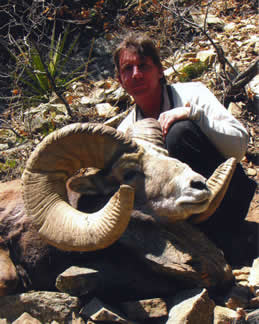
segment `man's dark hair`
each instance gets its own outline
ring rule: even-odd
[[[154,64],[160,68],[162,68],[162,66],[158,50],[151,39],[146,35],[144,34],[136,33],[132,33],[132,32],[126,35],[126,36],[116,49],[113,55],[116,73],[118,76],[120,72],[119,59],[120,61],[120,55],[122,50],[127,49],[132,50],[133,52],[138,54],[141,58],[150,57],[152,60]]]

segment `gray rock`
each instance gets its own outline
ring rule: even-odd
[[[236,311],[230,309],[225,307],[220,306],[216,306],[214,309],[214,319],[213,324],[225,324],[232,323],[236,318],[237,320],[237,315]]]
[[[127,110],[119,114],[114,117],[108,119],[108,120],[104,122],[104,124],[112,127],[117,128],[124,118],[128,115],[129,111],[130,110]]]
[[[161,298],[153,298],[151,299],[141,300],[137,301],[133,301],[122,303],[120,306],[129,319],[139,321],[143,320],[147,320],[151,318],[155,318],[166,317],[168,316],[167,306],[165,301]]]
[[[256,310],[250,313],[246,316],[246,320],[248,324],[258,324],[259,322],[259,309]]]
[[[225,306],[231,309],[245,308],[248,306],[250,294],[249,289],[248,287],[240,286],[233,286],[228,293],[225,298]]]
[[[216,27],[217,29],[222,30],[224,29],[225,24],[223,20],[212,14],[209,14],[206,16],[202,14],[198,11],[194,11],[194,10],[191,12],[191,16],[194,22],[201,27],[204,26],[205,19],[208,26]]]
[[[59,291],[67,293],[74,296],[78,296],[85,295],[94,290],[96,290],[97,286],[98,276],[98,271],[91,269],[76,266],[72,266],[58,276],[56,282],[56,286]]]
[[[127,248],[118,242],[111,247],[104,250],[93,253],[88,259],[84,259],[78,268],[72,267],[76,271],[72,273],[71,268],[66,272],[62,274],[62,280],[57,287],[62,290],[76,296],[91,294],[103,299],[108,299],[124,300],[138,298],[149,298],[150,296],[174,294],[178,288],[177,281],[166,277],[158,273],[150,271],[141,260],[140,260]],[[58,281],[61,281],[60,276]]]
[[[7,150],[9,147],[8,143],[1,144],[0,142],[0,151]]]
[[[206,324],[211,324],[213,319],[213,314],[215,303],[209,298],[207,290],[203,288],[202,292],[201,289],[197,294],[197,290],[189,291],[186,293],[179,294],[175,299],[175,305],[171,309],[169,313],[169,318],[166,324],[195,324],[199,323]]]
[[[259,296],[255,297],[251,299],[250,298],[249,304],[249,308],[254,309],[259,309]]]
[[[0,300],[0,317],[5,318],[9,321],[13,321],[26,312],[40,321],[44,323],[54,320],[61,322],[68,323],[71,317],[73,312],[79,312],[80,308],[80,303],[78,298],[69,296],[68,294],[52,292],[46,292],[41,291],[37,292],[32,292],[24,293],[17,295],[1,297]]]
[[[206,50],[200,51],[198,52],[196,57],[202,62],[204,62],[209,65],[210,65],[215,61],[216,55],[216,54],[213,49],[208,49],[210,50]]]
[[[251,290],[255,296],[259,296],[259,258],[258,258],[254,260],[250,273],[248,280],[249,281],[249,285]]]
[[[108,118],[115,117],[117,112],[118,112],[118,107],[114,107],[108,103],[100,103],[95,106],[98,114],[101,117]]]
[[[130,321],[125,318],[123,314],[120,314],[120,312],[112,307],[103,303],[102,301],[96,298],[93,298],[88,304],[84,306],[80,313],[85,320],[89,320],[94,322],[101,323],[101,321],[109,323],[109,321],[118,323],[123,324],[132,324],[134,323]]]
[[[41,324],[41,322],[35,318],[33,317],[29,314],[25,312],[25,313],[22,314],[19,318],[15,320],[12,324]]]
[[[0,324],[8,324],[7,319],[0,319]]]

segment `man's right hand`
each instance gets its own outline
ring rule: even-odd
[[[190,114],[190,105],[188,102],[185,107],[178,107],[168,111],[161,113],[158,120],[160,122],[162,130],[163,136],[165,138],[167,134],[169,129],[173,123],[179,120],[185,120],[189,118]]]

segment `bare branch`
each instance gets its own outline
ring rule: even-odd
[[[244,91],[244,87],[258,74],[258,67],[259,59],[256,59],[255,61],[251,63],[249,67],[245,70],[237,75],[232,82],[226,89],[224,93],[224,103],[227,107],[229,100],[230,102],[230,98],[235,96],[239,94],[243,91]]]

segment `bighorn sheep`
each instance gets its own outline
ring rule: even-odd
[[[99,124],[78,123],[67,126],[48,135],[37,147],[30,157],[22,176],[22,192],[25,209],[29,223],[33,224],[43,241],[61,250],[74,251],[91,251],[106,248],[120,238],[127,227],[133,207],[138,208],[163,222],[173,222],[186,219],[193,215],[197,222],[207,218],[214,212],[221,200],[228,185],[235,166],[235,159],[230,159],[220,166],[208,180],[191,170],[189,166],[168,156],[167,151],[163,148],[161,130],[158,121],[148,119],[136,125],[125,135],[111,127]],[[110,198],[103,208],[93,213],[87,213],[77,210],[70,205],[67,190],[67,181],[72,177],[69,183],[70,188],[83,194],[90,194]],[[89,173],[80,177],[73,177],[77,171],[83,168],[95,168]],[[0,239],[2,234],[0,225]],[[4,254],[3,261],[8,254]]]
[[[43,239],[52,245],[65,250],[89,251],[105,248],[117,240],[127,227],[134,204],[134,194],[144,210],[150,211],[159,218],[165,217],[171,221],[188,218],[191,214],[200,214],[207,210],[218,189],[214,190],[215,184],[210,187],[215,191],[213,195],[207,186],[204,178],[191,170],[187,165],[169,157],[159,151],[143,145],[139,145],[135,141],[112,128],[97,124],[72,124],[51,134],[43,140],[32,154],[23,173],[22,180],[24,185],[23,196],[28,216],[35,225]],[[100,210],[90,215],[74,209],[68,203],[66,188],[66,181],[78,170],[86,167],[93,167],[101,170],[98,174],[98,180],[96,184],[100,191],[108,190],[105,185],[116,191],[108,203]],[[213,183],[218,176],[218,172],[208,182]]]

